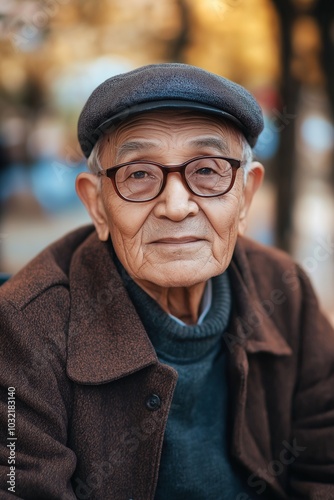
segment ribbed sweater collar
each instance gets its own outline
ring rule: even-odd
[[[228,324],[231,308],[231,294],[229,280],[227,272],[212,278],[212,304],[201,325],[181,325],[172,318],[160,307],[158,303],[130,278],[113,251],[113,259],[130,297],[159,357],[166,360],[176,360],[184,362],[190,362],[203,357],[217,346]]]

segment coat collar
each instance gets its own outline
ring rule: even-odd
[[[128,296],[121,279],[113,263],[109,244],[100,242],[94,231],[77,249],[72,258],[69,275],[71,308],[70,312],[68,342],[67,375],[74,381],[87,384],[97,384],[109,382],[135,372],[150,365],[158,362],[155,351],[137,314]]]
[[[231,279],[232,294],[234,302],[233,333],[229,340],[227,333],[227,343],[228,347],[238,344],[243,346],[248,353],[266,352],[276,355],[292,355],[292,350],[270,317],[273,315],[275,306],[269,297],[261,301],[258,295],[252,275],[245,247],[246,238],[239,238],[236,245],[232,261],[229,267],[229,271]],[[257,272],[261,272],[260,268]]]

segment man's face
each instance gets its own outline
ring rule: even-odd
[[[106,239],[110,232],[114,248],[119,259],[129,274],[134,280],[147,286],[171,287],[188,286],[203,282],[225,270],[230,262],[236,241],[239,222],[245,215],[249,202],[249,196],[245,195],[242,169],[238,169],[234,186],[226,195],[213,198],[202,198],[191,193],[184,184],[179,173],[169,173],[164,191],[155,200],[138,203],[125,201],[118,196],[109,178],[103,177],[99,196],[102,214],[100,222],[96,225],[100,239]],[[224,156],[242,160],[242,146],[236,133],[214,118],[187,113],[155,112],[133,118],[118,128],[114,135],[104,141],[100,156],[101,165],[105,169],[116,164],[137,160],[155,161],[166,165],[182,163],[194,157],[202,155]]]

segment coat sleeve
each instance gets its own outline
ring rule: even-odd
[[[67,446],[67,432],[71,409],[71,382],[67,379],[65,371],[66,349],[65,335],[66,325],[64,311],[68,310],[68,295],[61,286],[55,286],[33,299],[30,303],[19,306],[11,302],[2,290],[7,284],[0,291],[0,498],[8,499],[72,500],[76,498],[70,483],[76,464],[75,454]]]
[[[295,460],[291,466],[291,478],[290,482],[293,493],[299,498],[317,500],[329,500],[334,498],[334,330],[321,312],[315,295],[307,277],[303,271],[299,270],[299,279],[302,290],[302,307],[301,314],[297,380],[294,402],[293,421],[293,437]]]

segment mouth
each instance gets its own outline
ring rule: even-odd
[[[203,239],[198,237],[192,236],[183,236],[185,237],[181,237],[175,238],[176,237],[168,238],[163,238],[156,240],[151,243],[155,244],[176,245],[182,245],[201,242]]]

